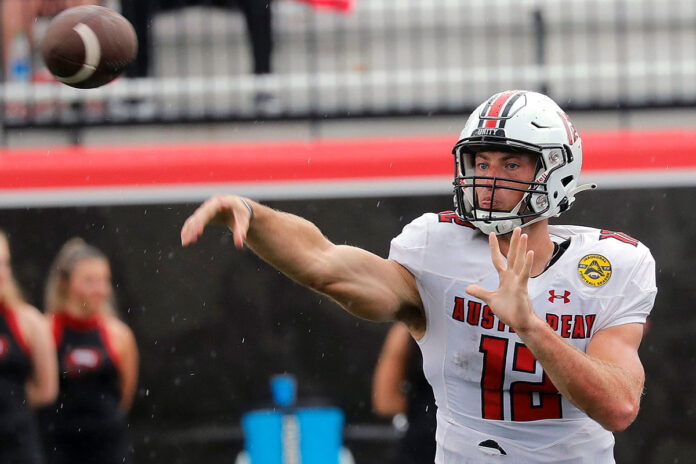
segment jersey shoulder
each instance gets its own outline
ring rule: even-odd
[[[415,247],[424,248],[439,244],[446,247],[450,240],[455,239],[460,246],[471,240],[476,236],[481,234],[472,224],[460,218],[452,210],[438,213],[426,213],[415,219],[410,223],[406,225],[402,231],[392,242],[392,246],[396,245],[402,247],[411,248]]]
[[[623,232],[609,230],[582,226],[549,226],[549,235],[559,241],[569,240],[568,239],[581,242],[584,248],[594,248],[609,251],[618,250],[622,253],[631,257],[641,256],[649,253],[649,249],[640,241]]]
[[[448,275],[456,270],[466,269],[469,263],[481,260],[490,261],[490,255],[486,236],[468,222],[461,219],[452,210],[438,213],[426,213],[414,220],[404,228],[400,235],[392,240],[389,258],[399,262],[416,275],[423,271]]]
[[[611,230],[578,226],[549,226],[549,234],[557,240],[571,240],[571,247],[567,250],[570,258],[577,261],[577,272],[583,277],[584,283],[591,287],[601,287],[608,282],[611,275],[611,284],[605,287],[619,290],[630,280],[641,286],[654,287],[654,260],[648,248],[638,240],[624,233]]]

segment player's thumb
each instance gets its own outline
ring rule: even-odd
[[[235,216],[235,220],[227,226],[229,230],[233,233],[233,238],[236,249],[242,249],[246,241],[249,224],[246,219]]]
[[[240,230],[239,226],[234,227],[236,228],[231,229],[233,233],[233,238],[235,246],[238,249],[242,249],[246,240],[246,231],[244,231]]]
[[[480,300],[487,301],[489,297],[493,292],[489,291],[485,289],[479,285],[473,285],[467,286],[466,291],[468,294]]]

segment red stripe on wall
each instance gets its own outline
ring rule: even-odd
[[[696,169],[696,130],[632,131],[627,130],[612,132],[599,132],[582,135],[584,158],[583,171],[602,170],[656,170],[656,175],[661,171],[677,169]]]
[[[323,8],[337,10],[343,12],[348,12],[352,10],[353,4],[352,0],[295,0],[297,1],[308,4],[315,8]]]
[[[163,145],[159,146],[77,147],[0,150],[0,189],[5,191],[50,188],[139,187],[231,183],[355,180],[403,179],[453,175],[453,163],[451,150],[457,138],[444,136],[414,138],[350,140],[327,140],[307,142],[293,142]],[[690,131],[643,131],[593,132],[583,134],[584,158],[583,172],[654,170],[656,175],[677,169],[696,169],[696,130]]]
[[[452,171],[451,150],[456,138],[437,138],[407,139],[392,140],[384,139],[353,141],[349,140],[239,144],[192,145],[129,147],[86,147],[6,151],[0,152],[0,188],[7,189],[72,186],[84,187],[134,185],[140,186],[237,182],[300,181],[346,179],[362,179],[437,175]]]

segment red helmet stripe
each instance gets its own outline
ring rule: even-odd
[[[491,98],[488,103],[481,116],[481,122],[483,122],[485,117],[485,124],[479,124],[479,127],[494,128],[499,127],[500,120],[499,118],[503,109],[508,101],[515,95],[519,93],[518,91],[507,91],[499,94],[495,97]],[[489,118],[497,118],[495,119],[487,119]]]
[[[519,98],[523,96],[526,92],[521,91],[516,93],[510,98],[508,99],[500,116],[502,118],[507,118],[511,112],[512,108]]]
[[[480,118],[485,118],[492,105],[496,99],[497,94],[491,97],[490,97],[480,114]]]
[[[571,128],[569,119],[566,114],[559,112],[558,113],[558,114],[564,125],[567,133],[568,139],[570,145],[573,145],[575,141],[574,130]]]
[[[487,115],[489,117],[499,117],[501,110],[504,106],[508,99],[512,96],[518,92],[516,91],[507,91],[500,94],[492,105]]]

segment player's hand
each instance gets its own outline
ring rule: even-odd
[[[181,231],[181,242],[184,247],[197,241],[198,237],[202,234],[206,225],[211,224],[222,225],[226,226],[233,232],[234,242],[235,246],[240,249],[243,247],[249,227],[251,216],[251,212],[239,196],[215,196],[207,200],[197,208],[195,212],[186,219]]]
[[[492,261],[499,274],[499,287],[494,291],[489,291],[478,285],[469,285],[466,290],[469,294],[484,301],[502,322],[516,330],[523,330],[529,326],[536,316],[529,299],[527,287],[533,262],[534,254],[533,250],[527,251],[527,234],[521,234],[521,228],[515,228],[512,235],[508,252],[507,261],[501,252],[496,235],[491,232],[489,239]]]

